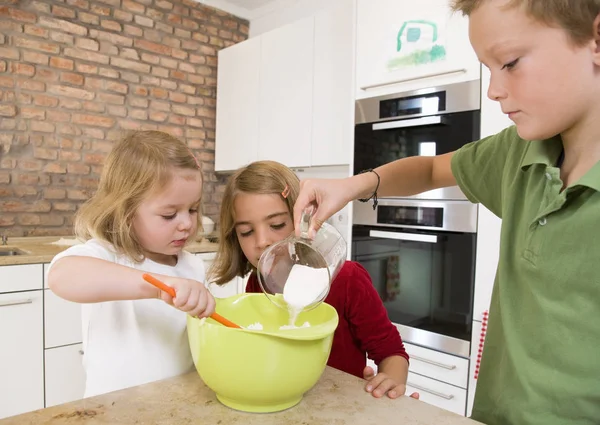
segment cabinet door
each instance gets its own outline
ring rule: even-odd
[[[453,14],[449,9],[447,0],[358,0],[357,19],[357,98],[361,98],[481,78],[479,62],[470,44],[468,36],[468,19],[457,13]]]
[[[278,161],[290,167],[310,165],[311,159],[312,106],[313,96],[314,30],[314,17],[302,19],[262,35],[260,69],[259,122],[259,159],[268,159]]]
[[[85,387],[85,374],[82,363],[82,359],[83,353],[81,344],[65,346],[45,350],[45,378],[46,400],[46,407],[52,406],[78,400],[83,398]]]
[[[258,114],[260,54],[261,37],[256,37],[222,50],[219,53],[217,93],[215,158],[215,171],[227,171],[234,170],[256,160],[258,153]]]
[[[354,0],[334,0],[331,6],[320,11],[315,17],[315,41],[312,128],[312,147],[311,166],[350,164],[354,125],[354,98],[353,93],[354,47]]]
[[[82,329],[81,308],[80,304],[67,301],[55,295],[50,289],[45,290],[44,303],[44,314],[45,320],[44,324],[45,332],[45,348],[49,348],[78,343],[82,342]]]
[[[43,268],[42,264],[27,264],[25,265],[18,265],[0,266],[0,293],[24,291],[42,289],[43,281]]]
[[[43,408],[44,401],[43,339],[42,290],[0,294],[0,418],[11,416]]]

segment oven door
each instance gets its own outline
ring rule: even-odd
[[[369,273],[374,285],[386,308],[389,318],[393,323],[467,341],[471,340],[474,282],[474,266],[476,237],[476,233],[432,231],[421,231],[413,229],[355,225],[353,229],[352,248],[352,259],[362,265]]]
[[[479,127],[480,115],[479,110],[449,114],[371,123],[359,124],[355,126],[354,172],[358,173],[364,170],[374,168],[399,159],[415,156],[432,156],[444,154],[455,151],[465,144],[479,138]],[[465,195],[456,186],[440,189],[413,196],[422,199],[466,199]]]

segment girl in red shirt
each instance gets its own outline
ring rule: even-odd
[[[279,163],[271,161],[258,161],[240,169],[229,179],[223,197],[220,214],[220,243],[218,255],[211,273],[215,284],[225,284],[237,276],[243,277],[250,273],[245,292],[261,292],[256,273],[256,267],[263,250],[289,236],[294,231],[292,215],[293,207],[299,192],[299,179],[290,169]],[[377,398],[386,394],[391,399],[405,394],[408,369],[408,357],[397,329],[390,321],[382,302],[366,270],[359,263],[347,261],[332,283],[326,302],[335,308],[339,317],[339,325],[335,331],[328,365],[366,380],[365,389]],[[367,355],[378,367],[378,373],[366,365]]]

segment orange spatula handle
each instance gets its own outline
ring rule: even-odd
[[[170,295],[173,299],[176,295],[175,290],[171,287],[165,284],[161,281],[150,275],[145,273],[142,277],[148,282]]]
[[[235,328],[241,328],[242,327],[232,322],[218,314],[219,313],[213,312],[210,317],[216,321],[224,325],[225,326]]]
[[[167,293],[174,298],[176,295],[175,290],[158,279],[146,273],[144,273],[142,277],[148,282]],[[218,314],[215,311],[210,317],[216,321],[228,327],[237,328],[241,328],[241,327]]]

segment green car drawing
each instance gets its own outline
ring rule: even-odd
[[[439,44],[438,33],[438,27],[436,23],[425,20],[408,20],[403,23],[397,35],[396,46],[397,56],[389,60],[387,69],[392,70],[408,66],[414,66],[434,62],[444,59],[446,55],[446,50],[444,46]]]

